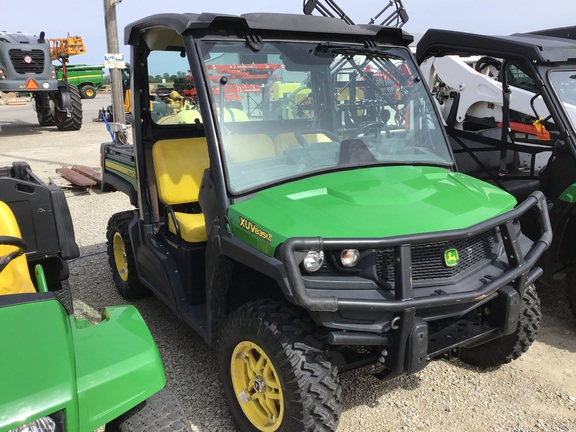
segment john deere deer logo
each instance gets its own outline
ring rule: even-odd
[[[459,260],[459,255],[457,250],[453,248],[449,249],[447,249],[444,253],[444,261],[447,267],[453,267],[457,265]]]

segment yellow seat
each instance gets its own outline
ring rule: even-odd
[[[282,155],[284,151],[288,148],[302,146],[298,139],[295,132],[282,132],[274,136],[274,142],[277,155]]]
[[[244,135],[232,135],[224,137],[224,145],[227,156],[232,162],[237,163],[260,159],[277,156],[275,144],[272,138],[264,134],[246,134]]]
[[[8,294],[29,293],[37,292],[30,277],[27,261],[25,255],[21,255],[10,262],[0,273],[0,295]],[[0,201],[0,235],[13,237],[22,238],[17,222],[11,209],[6,203]],[[0,256],[4,256],[9,254],[15,250],[15,246],[5,245],[0,245]]]
[[[315,132],[311,133],[303,133],[302,135],[305,140],[310,144],[333,142],[333,141],[330,137],[325,134],[321,132]]]
[[[201,137],[184,139],[163,140],[156,142],[153,146],[152,153],[159,199],[162,203],[168,206],[167,223],[169,231],[180,236],[185,241],[195,243],[207,240],[204,215],[200,213],[188,213],[177,211],[172,211],[172,206],[180,204],[197,203],[200,186],[204,170],[209,167],[209,159],[206,138]],[[176,229],[175,219],[179,229]]]

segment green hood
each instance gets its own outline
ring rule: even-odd
[[[71,336],[68,317],[58,301],[50,300],[0,307],[0,344],[3,355],[0,376],[2,387],[0,394],[0,430],[8,426],[8,431],[20,420],[31,420],[60,410],[64,408],[71,409],[75,399],[76,392],[74,376],[73,353],[71,346]]]
[[[517,202],[512,195],[491,185],[466,175],[435,167],[403,166],[369,168],[325,174],[271,188],[258,193],[251,198],[230,207],[229,216],[235,234],[262,251],[271,255],[276,247],[288,238],[295,237],[351,238],[380,238],[401,235],[432,232],[465,228],[497,216],[513,208]]]

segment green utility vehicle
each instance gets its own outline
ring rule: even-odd
[[[97,91],[104,85],[104,65],[70,65],[66,64],[66,70],[67,80],[68,84],[76,86],[82,99],[92,99],[96,97]],[[64,79],[63,66],[56,66],[59,81]]]
[[[376,25],[352,25],[331,17],[259,13],[240,15],[190,14],[157,14],[130,24],[125,31],[125,40],[131,45],[133,145],[102,144],[103,191],[124,191],[136,209],[112,215],[107,230],[109,260],[117,289],[126,299],[153,293],[217,350],[224,391],[236,423],[242,431],[336,430],[342,408],[338,374],[367,365],[380,365],[377,376],[385,381],[422,370],[431,358],[447,355],[481,367],[494,367],[520,357],[534,341],[540,322],[539,302],[533,283],[543,273],[535,264],[552,240],[544,195],[534,191],[521,203],[508,193],[492,185],[456,171],[453,156],[436,108],[408,46],[413,38],[401,29]],[[182,78],[169,94],[151,94],[149,77],[167,72]],[[518,219],[529,211],[535,214],[539,233],[532,241],[522,233]]]
[[[555,239],[538,264],[544,269],[543,286],[552,287],[565,283],[572,315],[576,317],[576,175],[576,26],[509,35],[483,35],[433,29],[426,32],[418,44],[417,57],[426,79],[439,102],[459,170],[497,185],[521,200],[534,190],[541,190],[547,199]],[[521,223],[526,233],[532,225],[533,215],[528,214]]]
[[[0,431],[20,432],[29,431],[41,432],[92,431],[106,425],[106,431],[155,431],[159,430],[190,431],[190,426],[181,413],[178,401],[165,387],[164,371],[158,350],[142,317],[133,306],[117,306],[104,309],[100,322],[92,325],[85,319],[75,319],[67,279],[68,273],[67,260],[78,256],[70,214],[62,191],[41,182],[24,162],[0,169],[0,344],[2,351],[0,406]]]
[[[14,33],[0,32],[0,92],[28,92],[32,94],[39,124],[43,126],[51,126],[56,125],[61,131],[77,130],[81,128],[83,115],[80,95],[77,88],[57,79],[56,71],[52,63],[49,44],[42,31],[40,37],[28,35],[24,33]]]

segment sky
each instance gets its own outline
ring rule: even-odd
[[[549,28],[575,25],[574,21],[576,6],[575,0],[549,0],[545,2],[532,0],[403,0],[403,4],[409,15],[409,20],[404,29],[413,34],[424,33],[429,27],[486,34],[503,35]],[[0,31],[17,32],[37,34],[44,30],[47,37],[59,38],[68,36],[82,36],[88,53],[71,58],[70,64],[103,64],[106,47],[106,36],[104,16],[104,0],[82,0],[75,2],[68,2],[64,5],[44,0],[26,0],[20,3],[9,0],[0,0],[1,10]],[[123,0],[116,7],[120,51],[129,59],[129,49],[124,44],[124,26],[146,16],[158,13],[207,12],[218,12],[230,14],[239,14],[251,12],[276,12],[302,14],[303,0],[211,0],[207,1],[191,0]],[[388,4],[388,0],[334,0],[357,23],[366,23]]]

